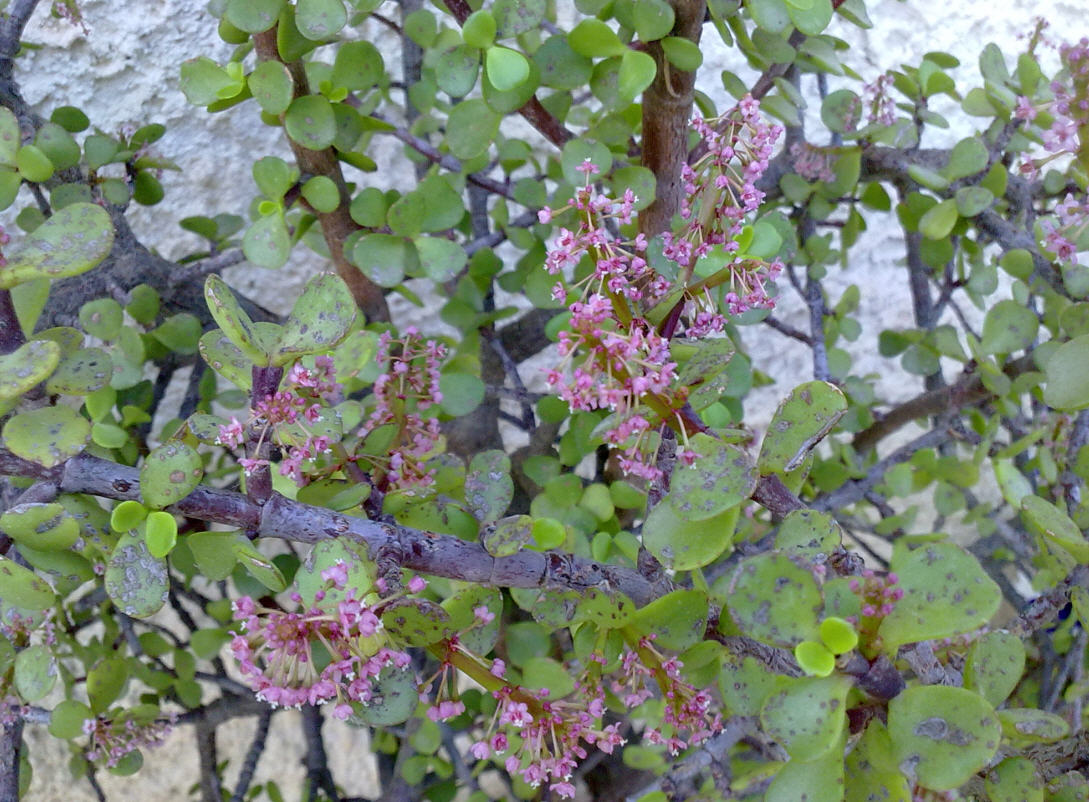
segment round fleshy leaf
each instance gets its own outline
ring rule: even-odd
[[[814,381],[797,386],[779,405],[764,437],[758,464],[761,473],[780,472],[789,472],[800,466],[812,448],[824,438],[847,411],[847,401],[841,390],[828,382]]]
[[[858,632],[850,622],[838,617],[829,617],[822,621],[820,627],[820,637],[825,646],[835,655],[844,654],[852,650],[857,646],[859,639]]]
[[[123,324],[123,311],[119,303],[111,298],[101,298],[86,303],[81,307],[79,315],[80,325],[87,334],[105,341],[112,341],[118,336],[120,329]]]
[[[290,104],[293,96],[293,85],[287,66],[278,61],[267,61],[258,65],[247,78],[251,93],[263,111],[276,116],[286,111]]]
[[[485,655],[489,653],[498,641],[503,608],[503,598],[498,589],[477,585],[469,585],[441,603],[450,617],[450,626],[459,633],[459,643],[474,654]],[[481,624],[476,612],[482,607],[495,617],[490,623]]]
[[[294,99],[284,116],[284,127],[293,141],[305,148],[313,150],[322,150],[329,147],[335,141],[337,129],[335,115],[329,100],[320,95],[308,95]]]
[[[362,237],[357,241],[352,251],[351,259],[363,274],[381,287],[395,287],[403,281],[406,274],[416,269],[419,264],[419,258],[414,245],[410,239],[386,234],[370,234]]]
[[[142,533],[138,530],[129,530],[120,537],[108,561],[104,579],[106,592],[121,612],[132,617],[145,618],[157,612],[164,604],[168,596],[169,581],[166,562],[150,555]]]
[[[110,523],[111,528],[117,532],[125,532],[136,527],[146,519],[149,511],[143,504],[134,500],[126,500],[117,504],[111,512]]]
[[[508,91],[520,85],[528,79],[530,72],[529,62],[524,55],[508,48],[499,46],[494,46],[487,49],[485,60],[485,68],[488,79],[498,91]]]
[[[414,670],[410,667],[402,669],[387,665],[379,674],[372,686],[372,696],[365,706],[353,702],[354,716],[348,721],[366,725],[380,727],[388,727],[400,724],[408,720],[414,713],[419,703],[419,697]]]
[[[981,346],[984,352],[989,354],[1010,353],[1021,350],[1031,345],[1036,338],[1039,326],[1039,322],[1034,312],[1023,304],[1009,299],[994,304],[988,311],[984,320],[981,339]]]
[[[7,421],[3,428],[3,439],[6,446],[16,455],[46,467],[52,467],[83,451],[90,434],[90,423],[71,408],[63,406],[41,408],[18,414]]]
[[[199,569],[204,576],[213,581],[220,581],[229,577],[238,561],[234,546],[235,538],[240,534],[237,532],[197,532],[186,535],[185,541]]]
[[[228,0],[225,9],[225,18],[233,25],[240,30],[249,33],[258,33],[269,29],[276,23],[285,0]]]
[[[986,574],[973,556],[953,544],[939,542],[925,544],[912,551],[897,545],[889,569],[898,575],[904,595],[895,605],[891,613],[883,619],[878,632],[887,649],[893,650],[900,645],[924,640],[947,637],[971,631],[987,623],[997,610],[1003,597],[995,582]]]
[[[428,278],[436,282],[445,282],[457,276],[467,263],[467,257],[464,249],[459,243],[440,237],[419,236],[414,239],[421,267]]]
[[[814,641],[802,641],[794,648],[794,656],[799,665],[806,674],[819,677],[828,677],[835,668],[835,657],[826,646]]]
[[[458,103],[449,114],[446,127],[446,142],[452,154],[460,159],[471,159],[488,150],[498,130],[501,117],[495,112],[481,99],[469,99]]]
[[[833,676],[793,679],[783,689],[770,695],[764,704],[760,714],[761,725],[766,733],[783,747],[793,760],[806,761],[816,759],[836,746],[844,729],[846,718],[845,698],[853,683],[849,677]]]
[[[21,142],[21,136],[17,119],[9,109],[3,108],[0,112],[0,165],[11,167],[15,166],[15,158]]]
[[[46,389],[51,394],[86,395],[107,386],[112,376],[113,371],[112,360],[106,352],[98,348],[89,348],[80,350],[64,359],[46,382]]]
[[[298,0],[296,4],[295,23],[300,33],[305,37],[314,41],[325,41],[335,36],[344,26],[347,22],[347,14],[342,0]]]
[[[986,773],[985,786],[988,798],[992,802],[1044,802],[1044,785],[1032,761],[1024,757],[1015,756],[1007,758]]]
[[[106,711],[112,703],[119,698],[124,688],[129,676],[127,661],[122,658],[109,658],[98,663],[88,672],[86,686],[88,695],[94,712],[99,713]]]
[[[574,679],[564,665],[553,659],[541,656],[536,656],[525,661],[522,667],[523,673],[522,685],[541,693],[547,691],[547,698],[554,700],[562,698],[574,690]]]
[[[33,703],[42,699],[51,691],[56,682],[59,673],[57,664],[49,649],[41,645],[31,645],[19,652],[15,658],[14,677],[15,688],[22,700],[27,703]]]
[[[905,773],[926,788],[937,791],[952,790],[960,787],[987,764],[997,751],[1001,737],[1001,728],[991,705],[978,695],[962,688],[943,686],[917,686],[908,688],[888,703],[888,728],[898,764]]]
[[[767,666],[755,658],[747,656],[742,658],[727,652],[724,656],[723,669],[719,677],[719,688],[726,708],[736,715],[747,716],[757,716],[770,694],[778,689],[780,676],[768,670]]]
[[[963,672],[965,688],[976,691],[994,706],[1001,705],[1021,680],[1026,662],[1026,653],[1023,641],[1010,633],[1001,631],[987,633],[974,643],[969,651]]]
[[[7,263],[0,268],[0,288],[7,289],[30,279],[43,277],[53,279],[78,275],[96,266],[109,254],[114,238],[112,224],[108,215],[102,207],[91,203],[73,203],[57,211],[25,238],[23,246],[15,253],[7,254]]]
[[[739,566],[728,590],[727,601],[730,617],[740,630],[750,637],[776,645],[789,646],[803,640],[815,640],[819,637],[818,618],[823,605],[820,589],[809,569],[795,562],[786,553],[768,552],[745,559]]]
[[[49,731],[54,737],[65,739],[77,738],[83,735],[83,722],[93,717],[91,709],[85,704],[76,700],[65,700],[61,701],[52,711],[50,716]]]
[[[650,86],[657,73],[657,67],[653,57],[646,53],[629,49],[625,49],[621,57],[617,87],[620,97],[627,100],[633,100]]]
[[[374,562],[369,559],[365,548],[343,539],[321,540],[310,552],[297,571],[295,579],[296,586],[306,604],[313,604],[318,591],[324,591],[326,600],[335,603],[345,599],[350,594],[357,598],[361,598],[372,590],[376,577]],[[344,590],[330,587],[328,581],[321,577],[322,572],[338,564],[342,563],[348,573]]]
[[[533,540],[534,521],[529,515],[518,515],[495,521],[493,525],[483,528],[481,534],[481,544],[488,553],[495,557],[502,557],[514,555]]]
[[[470,512],[481,522],[495,521],[505,512],[513,497],[514,487],[510,474],[511,461],[503,451],[492,450],[478,453],[472,458],[465,480],[465,500]]]
[[[755,467],[744,450],[707,435],[697,434],[690,438],[689,449],[698,455],[690,465],[679,461],[673,473],[670,486],[671,490],[667,497],[677,517],[691,521],[705,520],[737,505],[751,495],[756,486],[757,476]]]
[[[38,611],[48,609],[54,603],[55,595],[51,587],[31,571],[9,559],[0,556],[0,599],[6,605],[29,611]]]
[[[340,205],[340,194],[335,182],[327,176],[315,176],[306,181],[302,189],[302,195],[315,211],[322,213],[328,213],[333,211]]]
[[[778,771],[764,795],[764,802],[843,802],[845,775],[843,748],[845,735],[841,734],[836,746],[816,759],[808,761],[791,760]]]
[[[709,564],[731,548],[741,505],[701,520],[690,520],[677,511],[672,503],[666,501],[655,506],[647,516],[643,524],[642,533],[643,544],[661,563],[674,570],[689,570]]]
[[[641,635],[655,634],[655,645],[681,652],[704,638],[708,614],[708,598],[705,592],[693,590],[676,590],[654,601],[635,612],[629,622],[630,627]]]
[[[669,35],[674,26],[675,16],[673,9],[665,0],[618,0],[614,6],[613,13],[624,26],[635,31],[641,41],[649,42],[661,39]]]
[[[172,551],[177,541],[177,521],[171,513],[163,511],[152,511],[147,517],[145,531],[145,541],[151,556],[158,558],[164,558]]]
[[[845,777],[846,785],[844,802],[912,802],[911,784],[903,775],[897,766],[891,742],[886,727],[878,720],[873,720],[868,725],[861,738],[846,756],[845,765]]]
[[[274,593],[282,592],[287,586],[287,582],[276,563],[261,553],[246,536],[237,532],[232,542],[232,546],[237,559],[251,576]]]
[[[490,10],[481,9],[470,14],[466,19],[462,27],[462,38],[468,46],[478,49],[484,49],[490,47],[494,42],[497,29],[497,24],[495,18]]]
[[[1044,388],[1044,400],[1047,405],[1057,410],[1078,410],[1089,406],[1089,370],[1084,369],[1089,363],[1089,333],[1075,338],[1063,344],[1051,354],[1044,366],[1046,381]]]
[[[16,154],[16,167],[24,180],[34,183],[42,183],[49,180],[54,174],[55,166],[43,150],[36,145],[23,145]]]
[[[479,71],[480,60],[478,51],[468,45],[459,45],[441,54],[436,65],[435,76],[439,89],[447,93],[451,98],[463,97],[469,94],[476,84]]]
[[[18,399],[52,374],[58,365],[61,355],[61,347],[51,340],[33,340],[24,344],[10,354],[0,355],[0,400],[11,400]]]
[[[243,238],[242,247],[247,260],[258,266],[273,269],[281,267],[287,260],[291,247],[290,235],[287,230],[282,211],[278,209],[272,213],[261,217],[250,226]]]
[[[21,504],[10,508],[0,516],[0,528],[19,544],[42,550],[57,550],[66,549],[73,545],[80,535],[79,525],[58,502],[48,504]]]
[[[140,485],[141,497],[146,505],[153,508],[164,508],[179,501],[193,491],[203,476],[203,465],[200,455],[191,447],[180,441],[170,441],[158,447],[148,454],[140,473]]]
[[[348,333],[356,317],[356,306],[346,285],[340,277],[331,273],[324,273],[313,277],[307,283],[284,325],[277,349],[276,364],[285,364],[301,355],[328,351],[334,348]]]

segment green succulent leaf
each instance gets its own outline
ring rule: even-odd
[[[8,449],[18,456],[47,467],[52,467],[83,451],[90,435],[91,423],[68,406],[44,407],[15,415],[3,425],[3,440]]]
[[[7,255],[7,261],[0,269],[0,289],[7,289],[35,278],[57,279],[81,274],[96,266],[108,255],[113,244],[113,228],[109,216],[102,207],[89,203],[73,203],[57,211],[25,238],[21,247]]]
[[[770,423],[762,445],[758,465],[760,473],[789,472],[800,466],[809,453],[832,429],[847,411],[847,401],[841,390],[828,382],[815,381],[799,385],[781,402]]]
[[[122,534],[109,558],[104,578],[106,593],[123,614],[137,618],[146,618],[158,611],[167,600],[169,580],[166,562],[151,555],[141,529],[133,529]]]
[[[840,676],[796,678],[784,683],[785,687],[769,696],[761,709],[760,718],[764,731],[783,746],[793,760],[806,761],[813,760],[832,750],[839,742],[846,720],[846,697],[852,683],[851,678]]]
[[[190,494],[200,482],[203,476],[203,464],[200,456],[193,448],[181,441],[175,440],[163,444],[149,453],[140,472],[140,485],[141,497],[146,505],[153,508],[161,509],[176,503]]]

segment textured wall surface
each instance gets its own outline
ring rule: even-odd
[[[180,230],[176,222],[189,214],[245,213],[256,191],[249,172],[253,160],[262,155],[287,153],[279,130],[262,126],[250,104],[215,116],[189,106],[178,89],[178,63],[199,54],[224,59],[230,51],[215,34],[215,23],[200,0],[82,0],[87,31],[48,17],[48,4],[43,2],[27,30],[27,39],[41,46],[21,57],[18,68],[27,98],[46,115],[57,105],[81,106],[97,127],[109,132],[129,123],[163,122],[169,132],[155,147],[182,166],[182,172],[165,174],[166,201],[158,207],[134,210],[131,216],[137,233],[146,244],[174,258],[200,246],[195,237]],[[994,40],[1010,55],[1022,49],[1017,36],[1029,30],[1036,14],[1050,19],[1056,36],[1075,37],[1083,35],[1084,3],[1016,0],[991,3],[956,0],[942,4],[877,0],[868,4],[875,27],[866,33],[844,24],[835,31],[853,44],[848,63],[868,78],[930,50],[947,50],[962,59],[963,90],[977,81],[976,57],[983,44]],[[876,218],[846,271],[833,270],[827,285],[833,303],[849,283],[863,284],[861,343],[872,342],[879,328],[911,325],[910,304],[899,262],[902,252],[895,227]],[[164,748],[148,754],[148,767],[133,781],[102,776],[109,797],[136,790],[145,801],[184,799],[197,774],[196,756],[187,732],[182,731]],[[812,375],[808,352],[761,326],[747,333],[756,364],[778,380],[778,386],[760,391],[754,398],[754,423],[765,419],[782,393]],[[229,277],[239,288],[277,311],[287,312],[304,278],[322,262],[300,249],[289,265],[274,274],[246,267],[234,269]],[[73,784],[67,772],[65,746],[32,727],[27,729],[36,771],[31,800],[94,799],[86,783]],[[274,772],[289,782],[284,788],[287,799],[295,798],[302,777],[301,750],[294,714],[276,718],[271,750],[260,762],[258,780]],[[373,775],[361,733],[338,727],[330,744],[337,776],[344,779],[348,794],[369,793]],[[248,744],[253,722],[241,722],[219,741],[225,753],[241,755]],[[411,168],[392,145],[379,159],[400,186],[411,182]],[[805,312],[789,290],[777,315],[801,329],[807,328]],[[896,367],[859,348],[856,356],[865,371],[895,375]],[[418,322],[426,329],[434,318],[397,303],[394,309],[400,323]],[[702,84],[710,92],[719,86],[716,70],[727,54],[711,54]],[[903,397],[919,388],[903,383],[894,389]],[[380,29],[367,26],[360,35],[382,38]],[[962,125],[949,135],[969,133]],[[947,144],[938,138],[925,144]]]

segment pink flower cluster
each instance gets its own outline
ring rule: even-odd
[[[367,457],[385,470],[385,480],[389,488],[425,488],[434,481],[434,471],[427,467],[426,460],[438,445],[440,429],[437,417],[424,417],[423,413],[442,401],[443,396],[440,387],[440,364],[446,353],[446,347],[433,340],[424,341],[416,327],[408,327],[401,338],[395,339],[387,331],[380,336],[377,358],[380,363],[389,363],[389,369],[375,380],[373,389],[376,406],[358,433],[362,439],[384,426],[396,426],[397,432],[386,460],[372,456]]]
[[[562,798],[575,797],[575,788],[570,779],[579,761],[587,757],[587,747],[594,747],[607,754],[624,743],[617,724],[602,724],[605,713],[605,695],[599,684],[580,682],[576,683],[576,695],[572,699],[548,701],[548,689],[533,692],[507,685],[491,693],[498,704],[482,737],[470,747],[470,751],[479,761],[491,758],[501,762],[508,773],[517,774],[532,788],[547,784],[549,790]],[[501,677],[505,667],[497,660],[491,673]]]
[[[875,124],[885,126],[892,125],[896,119],[896,107],[890,91],[893,83],[892,74],[886,73],[879,76],[872,82],[864,84],[862,101],[867,117],[867,125]]]
[[[655,684],[665,701],[663,728],[649,728],[643,734],[650,743],[666,745],[674,756],[691,745],[698,745],[722,730],[721,715],[711,710],[711,697],[707,691],[697,689],[682,678],[680,673],[683,663],[674,656],[666,657],[655,649],[652,636],[640,640],[638,650],[626,650],[621,663],[622,676],[612,681],[612,689],[626,708],[631,709],[652,698]]]
[[[313,368],[307,368],[298,361],[289,371],[285,388],[258,400],[252,412],[251,424],[261,427],[261,440],[269,436],[283,448],[284,455],[280,463],[279,471],[281,475],[291,477],[300,487],[308,482],[305,466],[329,451],[330,440],[324,436],[316,436],[307,432],[300,442],[297,434],[288,431],[287,427],[300,426],[305,433],[307,424],[314,424],[319,420],[323,403],[335,403],[340,399],[342,387],[335,380],[335,367],[331,356],[316,356]],[[242,447],[245,441],[245,425],[232,416],[230,424],[220,426],[216,444],[235,449]],[[267,460],[246,456],[238,459],[248,476],[257,468],[268,464]]]
[[[112,719],[100,715],[83,721],[82,732],[89,736],[90,743],[84,755],[90,762],[103,762],[107,768],[114,767],[127,755],[139,749],[159,746],[163,744],[173,728],[173,721],[155,720],[142,724],[132,718]]]
[[[795,142],[790,149],[790,154],[793,158],[793,166],[798,175],[809,181],[816,181],[831,182],[835,180],[835,175],[833,171],[834,157],[827,149],[814,146],[804,142]]]
[[[876,649],[879,638],[877,633],[882,619],[892,613],[895,605],[904,595],[903,589],[898,586],[899,580],[898,575],[892,571],[882,576],[869,569],[862,571],[861,578],[851,578],[849,585],[850,590],[860,598],[862,604],[860,620],[849,618],[850,622],[857,626],[861,642],[869,649]]]
[[[767,123],[760,114],[758,101],[746,95],[735,108],[714,120],[694,119],[693,126],[700,135],[707,152],[693,165],[683,167],[682,173],[686,194],[679,213],[687,223],[679,236],[668,232],[663,235],[665,257],[676,263],[684,276],[690,276],[698,260],[719,245],[727,254],[737,254],[740,248],[738,240],[747,218],[759,208],[765,196],[756,184],[767,168],[775,145],[783,130],[781,126]],[[766,281],[775,279],[783,267],[777,260],[769,263],[740,254],[725,267],[729,272],[729,286],[723,300],[731,314],[739,314],[751,308],[770,308],[775,304],[766,291]],[[696,317],[701,308],[705,313],[702,319],[687,328],[688,336],[697,337],[722,330],[725,322],[706,292],[701,298],[693,299],[689,317]]]
[[[712,121],[697,119],[692,124],[704,140],[705,154],[693,165],[684,167],[686,197],[682,203],[683,231],[663,234],[663,255],[677,265],[683,295],[677,296],[678,327],[663,334],[643,316],[647,309],[663,301],[673,288],[671,281],[651,268],[646,260],[647,240],[642,234],[627,242],[612,232],[631,222],[636,198],[628,189],[619,201],[599,193],[591,183],[598,169],[588,158],[580,167],[586,182],[563,211],[573,210],[578,224],[574,229],[562,228],[547,255],[544,268],[560,279],[553,289],[553,297],[568,304],[571,316],[567,329],[559,335],[559,351],[564,363],[549,372],[547,381],[574,410],[604,409],[615,413],[615,422],[605,434],[606,441],[620,449],[623,470],[652,481],[661,474],[654,461],[655,442],[648,435],[654,426],[643,410],[648,404],[660,418],[684,404],[685,388],[674,389],[677,365],[671,357],[668,339],[677,329],[694,338],[724,331],[725,319],[711,290],[724,285],[721,301],[733,315],[752,307],[771,307],[765,283],[776,276],[783,266],[737,254],[746,218],[758,208],[765,195],[755,185],[767,167],[781,127],[763,122],[757,101],[747,96],[732,111]],[[717,246],[734,255],[712,279],[692,281],[696,262]],[[550,222],[556,212],[546,207],[538,215],[542,223]]]
[[[405,670],[410,664],[409,654],[387,647],[381,622],[374,610],[356,598],[354,589],[347,592],[333,609],[323,609],[324,592],[316,593],[315,605],[301,613],[257,606],[251,597],[241,597],[234,604],[234,618],[241,622],[242,634],[236,633],[230,645],[243,675],[248,678],[258,697],[272,704],[286,707],[335,702],[333,716],[344,720],[352,714],[351,702],[366,705],[372,698],[376,679],[387,666]],[[330,587],[345,590],[347,570],[341,565],[327,569],[321,574]],[[301,605],[302,597],[296,592],[291,599]],[[323,651],[315,655],[315,645]]]

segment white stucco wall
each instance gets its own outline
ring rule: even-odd
[[[231,49],[217,38],[214,21],[200,0],[82,0],[80,6],[90,33],[48,16],[49,3],[42,3],[27,30],[27,40],[42,46],[21,58],[18,67],[26,96],[46,115],[58,104],[81,106],[96,126],[110,132],[127,123],[161,122],[169,129],[156,148],[180,164],[183,172],[164,175],[167,198],[161,206],[132,211],[133,226],[146,244],[173,258],[199,246],[197,238],[180,230],[176,222],[186,215],[231,212],[244,215],[255,190],[249,168],[258,155],[287,153],[279,130],[262,126],[250,104],[216,116],[190,106],[177,88],[179,62],[201,54],[224,60]],[[970,82],[977,78],[976,57],[984,42],[996,41],[1008,55],[1020,51],[1018,35],[1028,30],[1037,14],[1052,20],[1054,35],[1074,39],[1086,32],[1084,3],[1055,0],[1002,0],[988,3],[954,0],[943,4],[874,0],[868,4],[875,28],[865,32],[841,23],[836,32],[853,44],[849,60],[854,69],[870,77],[930,50],[947,50],[962,59],[961,75]],[[858,345],[872,342],[882,327],[911,325],[910,301],[898,262],[903,256],[895,225],[876,225],[853,255],[849,274],[833,270],[827,285],[833,303],[848,283],[863,283],[863,336]],[[195,753],[183,733],[166,748],[147,755],[150,773],[131,781],[102,776],[111,797],[139,785],[141,798],[152,800],[182,799],[196,776]],[[812,377],[808,352],[762,326],[751,331],[748,340],[759,367],[779,380],[778,387],[757,394],[755,420],[765,419],[778,397],[795,383]],[[33,727],[27,729],[36,770],[31,800],[92,800],[89,788],[68,778],[64,746]],[[233,282],[276,311],[287,312],[305,276],[319,263],[300,248],[288,266],[274,274],[244,267],[231,272]],[[301,780],[301,749],[286,727],[274,739],[275,751],[263,757],[258,778],[291,770]],[[348,755],[359,734],[340,728],[335,740],[339,773],[354,794],[367,793],[368,773]],[[789,290],[777,316],[803,329],[808,327],[803,308]],[[410,170],[392,146],[379,162],[392,165],[400,184],[411,179]],[[863,370],[895,374],[878,356],[856,348]],[[237,754],[247,747],[251,725],[246,723],[221,740],[237,739]],[[706,69],[708,92],[719,86],[715,70]],[[903,382],[894,389],[901,398],[919,390]],[[396,306],[401,322],[407,322],[408,306]],[[366,27],[365,36],[381,36],[378,26]],[[387,3],[386,13],[396,17],[395,4]],[[434,319],[417,313],[418,323]],[[295,788],[285,788],[289,798],[295,797]]]

